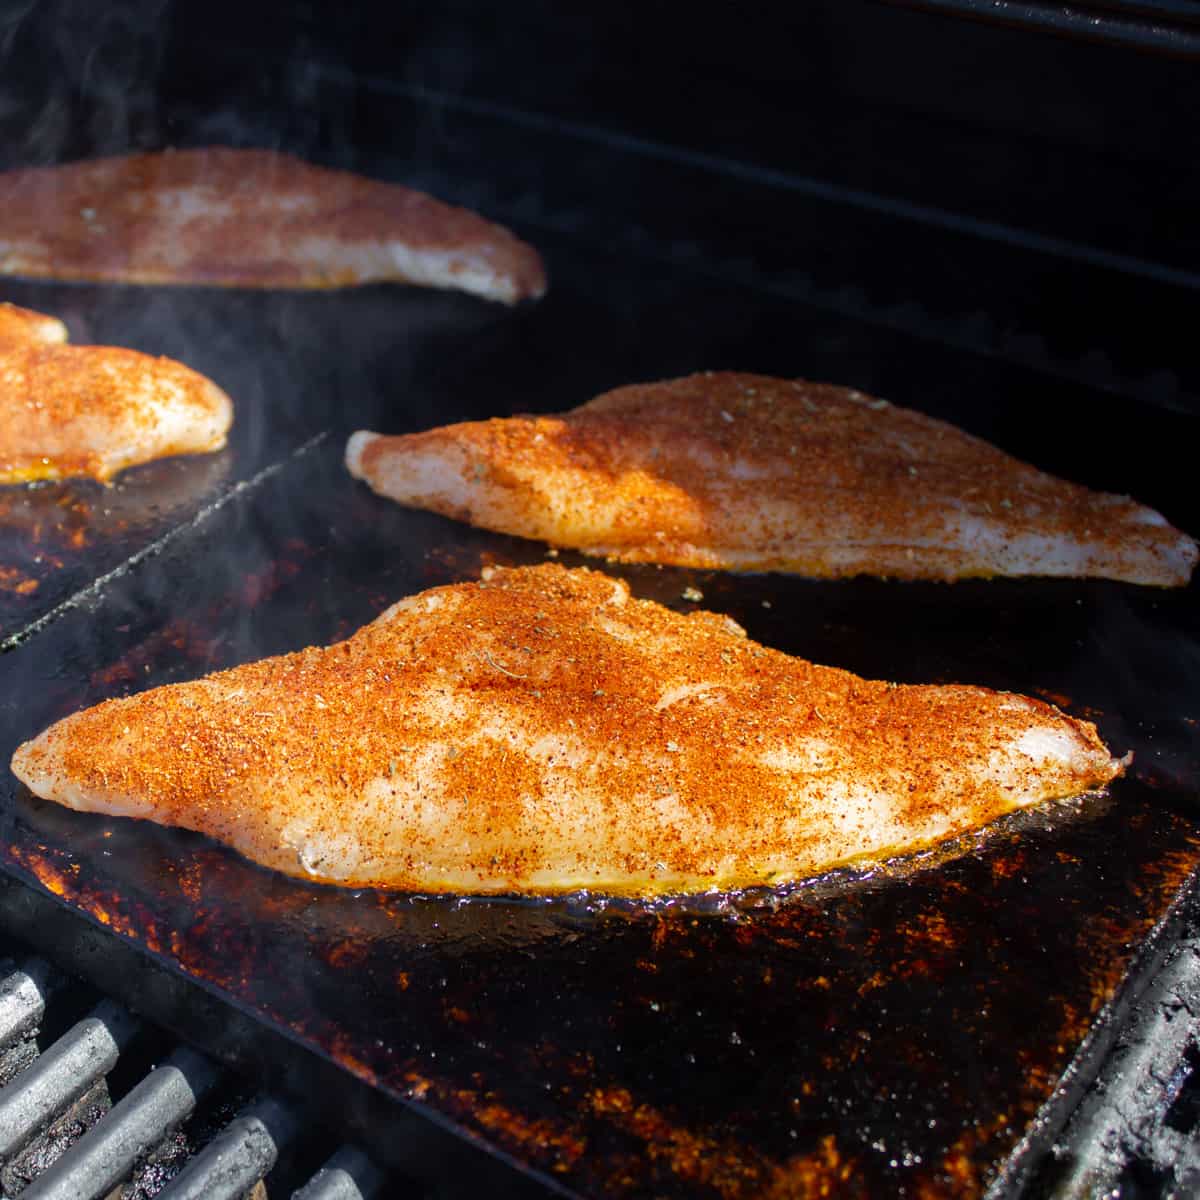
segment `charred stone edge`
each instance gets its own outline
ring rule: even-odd
[[[1094,1109],[1093,1090],[1108,1075],[1121,1069],[1114,1052],[1123,1039],[1138,1041],[1137,1029],[1144,1013],[1178,1003],[1179,966],[1190,967],[1191,975],[1200,979],[1200,957],[1189,946],[1200,945],[1200,870],[1192,874],[1165,914],[1144,941],[1115,995],[1097,1016],[1055,1088],[984,1193],[984,1200],[1008,1200],[1042,1194],[1035,1185],[1056,1159],[1070,1154],[1074,1161],[1099,1164],[1105,1150],[1093,1142],[1098,1126],[1087,1114]]]

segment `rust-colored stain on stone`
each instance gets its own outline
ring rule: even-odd
[[[109,928],[222,990],[375,1086],[440,1111],[444,1117],[582,1195],[691,1197],[966,1196],[981,1194],[1053,1088],[1127,970],[1136,948],[1200,860],[1200,833],[1181,815],[1122,780],[1110,799],[1074,820],[1033,822],[927,870],[843,877],[783,896],[704,905],[498,900],[467,903],[303,886],[256,868],[202,839],[130,822],[83,817],[31,800],[21,803],[18,833],[0,849],[7,863]]]
[[[586,1149],[586,1140],[548,1118],[531,1119],[524,1114],[489,1097],[481,1097],[473,1090],[459,1089],[454,1096],[461,1111],[473,1111],[481,1129],[511,1145],[520,1147],[533,1157],[545,1159],[547,1168],[557,1173],[568,1173]]]
[[[31,595],[39,586],[39,581],[27,575],[18,568],[0,566],[0,590],[10,592],[20,596]]]
[[[832,1135],[821,1138],[816,1148],[807,1154],[792,1155],[782,1162],[760,1160],[740,1145],[694,1134],[651,1106],[638,1103],[627,1089],[598,1089],[589,1096],[594,1113],[611,1121],[642,1143],[644,1156],[652,1163],[662,1163],[675,1178],[729,1200],[742,1196],[810,1198],[843,1193],[854,1174],[854,1163],[843,1158]]]

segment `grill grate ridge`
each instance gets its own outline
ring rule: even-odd
[[[94,1200],[117,1195],[126,1200],[155,1196],[176,1200],[266,1197],[263,1182],[305,1131],[304,1115],[294,1106],[268,1095],[243,1104],[244,1084],[205,1057],[146,1026],[123,1007],[80,982],[68,981],[41,958],[0,964],[0,1184],[4,1200]],[[317,1171],[294,1169],[269,1195],[293,1195],[300,1200],[366,1200],[382,1194],[387,1177],[362,1151],[342,1144]],[[51,1019],[56,999],[92,1002],[92,1011],[59,1034]],[[165,1047],[167,1052],[145,1072],[137,1055]],[[132,1059],[133,1080],[123,1090],[116,1078]]]

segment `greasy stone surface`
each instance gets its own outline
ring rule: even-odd
[[[1120,780],[1111,803],[1057,811],[1049,821],[994,835],[979,851],[906,877],[849,877],[796,893],[784,904],[680,906],[414,898],[316,888],[264,872],[196,837],[78,815],[46,803],[23,803],[4,825],[4,862],[175,968],[203,981],[377,1086],[431,1107],[579,1195],[743,1198],[842,1195],[978,1196],[1048,1094],[1169,898],[1200,860],[1200,840],[1190,819],[1156,803],[1136,781]]]

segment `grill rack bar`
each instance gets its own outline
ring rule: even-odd
[[[344,1146],[304,1185],[294,1193],[293,1200],[369,1200],[382,1195],[385,1176],[364,1153],[352,1146]]]
[[[9,1086],[0,1092],[0,1160],[10,1158],[112,1070],[121,1052],[138,1032],[141,1024],[121,1006],[106,1000],[43,1053]]]
[[[102,1200],[116,1184],[132,1172],[135,1164],[193,1111],[197,1104],[217,1082],[218,1072],[211,1062],[188,1048],[182,1048],[144,1079],[83,1137],[21,1193],[28,1200]]]
[[[295,1114],[276,1101],[268,1099],[258,1103],[233,1120],[202,1150],[185,1167],[160,1194],[162,1200],[238,1200],[275,1165],[281,1145],[290,1142],[299,1129]]]
[[[26,1037],[40,1022],[44,1013],[47,999],[52,989],[53,971],[49,964],[40,959],[30,959],[19,968],[6,972],[0,984],[0,1047],[5,1047]]]
[[[18,966],[9,960],[0,970],[0,1069],[24,1049],[26,1059],[0,1092],[0,1165],[8,1165],[37,1143],[39,1137],[111,1073],[121,1056],[148,1027],[121,1005],[105,998],[40,1053],[28,1049],[46,1015],[48,1000],[59,991],[91,992],[87,984],[71,984],[42,959],[32,957]],[[4,1200],[16,1194],[29,1200],[99,1200],[136,1173],[167,1135],[187,1120],[204,1099],[233,1083],[209,1058],[181,1045],[23,1188],[3,1191]],[[282,1153],[303,1131],[303,1117],[293,1106],[266,1096],[241,1111],[200,1148],[158,1194],[166,1200],[237,1200],[263,1181]],[[294,1194],[297,1200],[369,1200],[381,1194],[388,1177],[358,1148],[344,1144]]]

